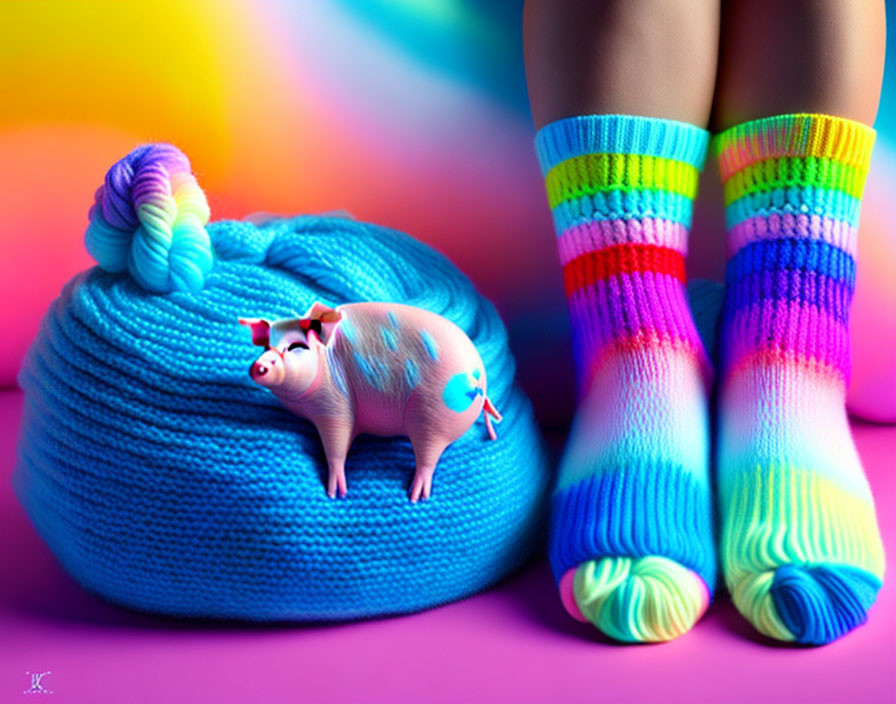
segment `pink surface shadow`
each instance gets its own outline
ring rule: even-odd
[[[721,592],[692,633],[666,644],[621,646],[605,639],[592,626],[575,621],[564,611],[543,553],[506,580],[475,597],[414,615],[344,624],[278,624],[270,626],[165,619],[121,609],[85,591],[64,573],[35,533],[9,487],[22,401],[19,391],[0,393],[0,559],[4,566],[0,589],[0,702],[33,701],[26,672],[51,671],[41,683],[54,692],[42,702],[217,702],[451,702],[645,702],[893,701],[896,690],[892,654],[896,648],[896,592],[888,579],[866,625],[831,646],[813,649],[777,645],[753,632]],[[875,492],[886,546],[896,541],[896,477],[889,464],[896,441],[896,427],[858,425],[853,428]]]

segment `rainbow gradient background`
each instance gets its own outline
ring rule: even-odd
[[[4,329],[0,346],[0,385],[13,386],[20,361],[50,300],[73,274],[93,264],[82,247],[87,211],[107,168],[140,142],[165,140],[177,144],[190,156],[200,184],[209,196],[213,218],[240,218],[257,210],[290,214],[346,209],[356,217],[405,230],[447,254],[498,307],[508,325],[520,375],[544,424],[563,424],[572,410],[573,384],[567,317],[550,216],[532,146],[533,130],[527,104],[521,42],[521,0],[252,0],[34,2],[3,0],[0,17],[0,305]],[[863,213],[859,276],[854,312],[852,410],[870,419],[896,421],[896,79],[894,30],[882,107],[877,123],[879,140]],[[698,212],[689,262],[690,275],[722,278],[722,209],[716,173],[708,171],[703,191],[714,191]]]

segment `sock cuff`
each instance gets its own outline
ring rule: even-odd
[[[736,173],[763,160],[786,157],[814,157],[832,160],[855,168],[865,174],[869,170],[871,154],[876,134],[873,128],[857,121],[829,115],[806,113],[796,113],[769,117],[748,121],[732,127],[714,136],[712,142],[712,149],[718,158],[723,182],[728,181]]]
[[[654,556],[666,557],[695,572],[703,579],[711,596],[714,591],[717,567],[713,531],[713,510],[708,482],[671,463],[646,461],[613,470],[609,468],[554,491],[548,545],[548,553],[556,585],[568,570],[586,561],[608,556],[625,556],[635,558]]]
[[[627,154],[658,157],[686,163],[699,170],[703,169],[709,142],[709,132],[695,125],[669,119],[629,115],[585,115],[557,120],[546,125],[536,133],[535,146],[543,177],[547,175],[553,168],[567,159],[588,154]]]

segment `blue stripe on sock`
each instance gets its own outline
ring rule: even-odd
[[[708,484],[679,467],[662,463],[645,463],[636,466],[604,471],[556,492],[553,496],[549,542],[549,556],[555,579],[558,584],[564,573],[583,562],[608,556],[642,557],[652,555],[665,556],[694,571],[704,579],[711,593],[714,588],[717,570],[712,521],[712,503]]]
[[[804,272],[812,272],[832,279],[839,283],[849,287],[854,287],[856,272],[856,261],[851,255],[839,248],[821,240],[810,238],[781,238],[753,242],[741,248],[726,264],[726,282],[729,287],[736,286],[738,282],[751,276],[765,272],[786,270]]]
[[[729,230],[744,221],[757,215],[788,214],[796,216],[802,215],[834,218],[845,222],[854,227],[858,227],[861,201],[839,190],[816,187],[790,187],[750,194],[735,200],[726,207],[726,226]]]
[[[603,220],[656,218],[671,221],[689,226],[692,219],[693,201],[686,196],[662,190],[650,189],[616,189],[591,195],[567,200],[554,207],[552,212],[557,236],[561,235],[570,227]]]

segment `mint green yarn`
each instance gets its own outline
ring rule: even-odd
[[[576,570],[573,586],[576,601],[582,614],[601,631],[614,639],[625,642],[660,642],[670,640],[688,631],[701,616],[706,606],[706,591],[696,574],[672,560],[658,555],[639,558],[621,557],[608,557],[583,563]]]

